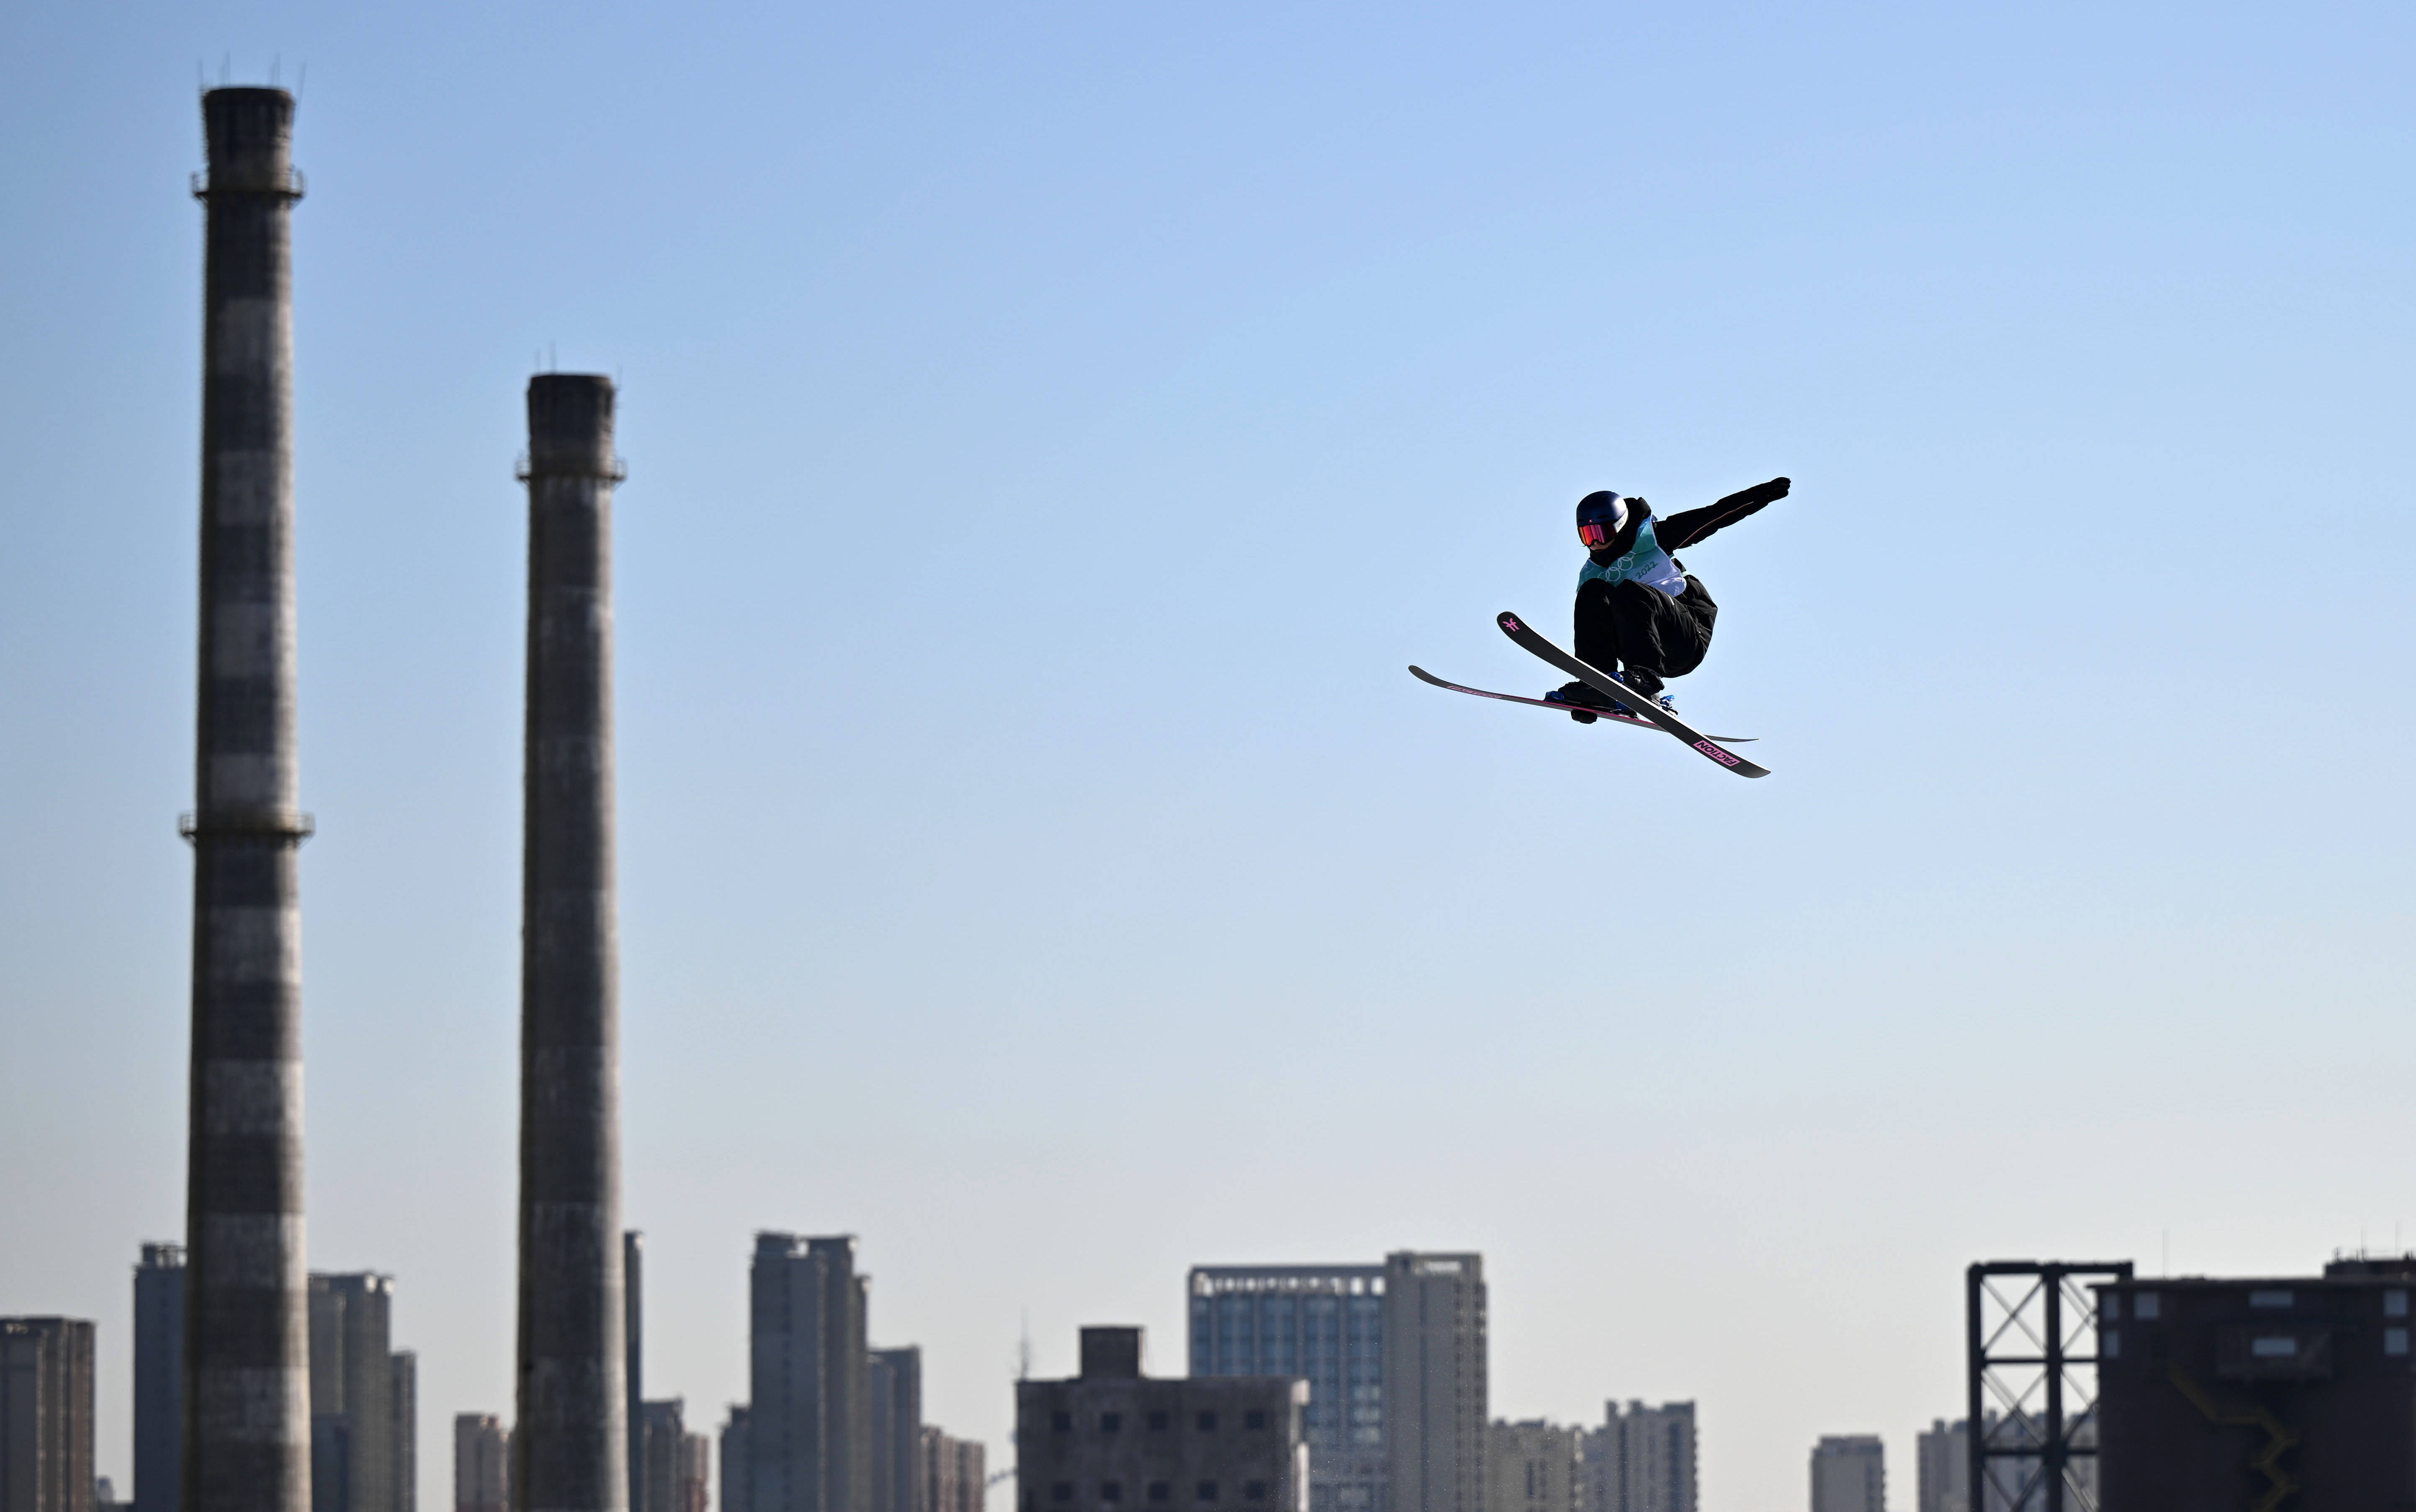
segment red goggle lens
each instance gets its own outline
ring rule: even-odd
[[[1599,549],[1608,544],[1611,534],[1603,522],[1588,522],[1578,526],[1581,541],[1589,550]]]

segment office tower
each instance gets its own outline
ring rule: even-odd
[[[1917,1512],[1970,1512],[1970,1472],[1968,1419],[1936,1420],[1929,1429],[1916,1435]]]
[[[184,1412],[183,1512],[306,1512],[310,1495],[304,1220],[298,848],[312,827],[299,809],[296,732],[290,209],[302,191],[290,159],[294,98],[278,88],[218,88],[203,95],[209,168],[194,191],[206,204],[196,782],[195,808],[178,826],[194,846]]]
[[[1878,1436],[1832,1436],[1820,1439],[1812,1454],[1810,1464],[1810,1512],[1886,1512],[1883,1447]]]
[[[981,1444],[954,1438],[937,1427],[926,1426],[920,1433],[922,1464],[921,1488],[923,1499],[915,1512],[984,1512],[987,1486],[985,1448]]]
[[[2252,1507],[2306,1509],[2416,1506],[2416,1257],[2359,1257],[2333,1261],[2320,1277],[2139,1278],[2097,1285],[2096,1417],[2082,1428],[2094,1432],[2100,1505],[2107,1512],[2229,1512]],[[1989,1434],[1991,1444],[2005,1443],[2010,1421]]]
[[[752,1492],[750,1478],[752,1463],[748,1446],[748,1409],[744,1405],[731,1404],[728,1417],[720,1431],[721,1495],[721,1512],[752,1512]]]
[[[870,1512],[918,1512],[922,1503],[922,1447],[921,1364],[919,1348],[912,1347],[870,1351],[868,1363]]]
[[[1695,1408],[1692,1402],[1669,1402],[1654,1408],[1631,1399],[1623,1413],[1617,1401],[1606,1402],[1605,1425],[1588,1434],[1586,1451],[1589,1512],[1697,1512]]]
[[[0,1318],[0,1512],[94,1512],[95,1324],[88,1321],[52,1317]]]
[[[309,1345],[311,1422],[312,1512],[416,1512],[407,1495],[415,1497],[415,1356],[390,1351],[391,1278],[372,1273],[313,1274],[309,1278]]]
[[[853,1235],[802,1239],[788,1233],[759,1232],[750,1276],[750,1393],[747,1441],[750,1512],[871,1512],[868,1348],[866,1342],[867,1278],[856,1274]]]
[[[1307,1512],[1308,1449],[1301,1422],[1309,1386],[1294,1377],[1142,1377],[1140,1328],[1087,1326],[1080,1331],[1081,1374],[1065,1381],[1024,1381],[1017,1383],[1018,1506],[1020,1512]]]
[[[1384,1278],[1384,1410],[1387,1429],[1389,1512],[1477,1512],[1482,1504],[1487,1400],[1486,1294],[1480,1255],[1397,1252],[1387,1256]]]
[[[456,1512],[509,1512],[509,1430],[493,1414],[458,1414],[454,1420],[454,1502]]]
[[[182,1470],[182,1390],[184,1335],[184,1249],[174,1244],[144,1244],[134,1279],[133,1504],[136,1512],[180,1512]]]
[[[645,1504],[647,1435],[643,1423],[642,1315],[642,1235],[635,1230],[622,1234],[624,1293],[625,1346],[624,1393],[628,1438],[627,1456],[630,1507],[634,1510]]]
[[[1486,1462],[1487,1479],[1485,1512],[1583,1512],[1584,1482],[1582,1472],[1583,1430],[1535,1420],[1514,1423],[1497,1421],[1488,1428]]]
[[[1385,1439],[1383,1265],[1194,1266],[1187,1278],[1189,1372],[1193,1377],[1281,1375],[1303,1376],[1310,1384],[1304,1427],[1310,1451],[1310,1512],[1383,1512],[1389,1468]]]
[[[527,386],[528,601],[524,758],[520,1207],[514,1505],[536,1512],[627,1512],[629,1495],[620,1204],[617,922],[615,890],[612,682],[611,504],[621,471],[613,453],[613,384],[602,375],[542,374]]]

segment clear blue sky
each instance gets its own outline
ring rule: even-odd
[[[422,1505],[449,1496],[449,1414],[510,1409],[523,500],[510,475],[532,364],[618,373],[630,472],[617,518],[628,1217],[651,1241],[650,1385],[709,1425],[744,1388],[744,1263],[755,1228],[862,1234],[877,1341],[927,1347],[929,1414],[1004,1461],[1019,1319],[1054,1372],[1082,1322],[1141,1322],[1176,1371],[1184,1266],[1481,1247],[1491,1278],[1496,1412],[1593,1420],[1607,1396],[1699,1400],[1708,1512],[1789,1512],[1820,1432],[1883,1432],[1909,1507],[1913,1429],[1959,1406],[1959,1272],[1974,1257],[2050,1254],[2292,1273],[2416,1217],[2409,1184],[2408,450],[2416,219],[2407,7],[1040,4],[975,7],[17,5],[0,15],[13,82],[0,98],[0,1309],[100,1319],[104,1472],[128,1476],[128,1265],[181,1225],[194,612],[200,248],[198,78],[302,78],[296,254],[306,942],[311,1263],[399,1277],[398,1339],[422,1354]],[[1717,645],[1681,700],[1706,725],[1761,734],[1772,779],[1741,783],[1661,738],[1436,693],[1402,668],[1533,692],[1556,680],[1490,626],[1509,607],[1564,634],[1577,495],[1609,486],[1681,508],[1782,472],[1795,495],[1687,556],[1723,605]]]

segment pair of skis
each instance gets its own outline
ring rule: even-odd
[[[1512,612],[1498,613],[1497,624],[1515,643],[1634,712],[1593,711],[1603,720],[1661,729],[1712,762],[1742,777],[1759,778],[1770,775],[1765,768],[1725,748],[1722,742],[1741,743],[1753,737],[1712,736],[1701,733],[1674,713],[1620,683],[1613,675],[1590,666],[1558,647]],[[1581,706],[1488,691],[1447,682],[1412,664],[1408,670],[1419,679],[1433,686],[1475,696],[1568,712]]]

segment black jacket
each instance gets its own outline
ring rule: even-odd
[[[1671,553],[1691,547],[1729,525],[1752,514],[1789,493],[1791,480],[1782,476],[1721,498],[1712,505],[1660,520],[1644,502],[1619,534],[1603,549],[1592,554],[1601,561],[1614,561],[1633,547],[1637,534],[1645,519],[1653,519],[1655,541],[1664,552]]]

